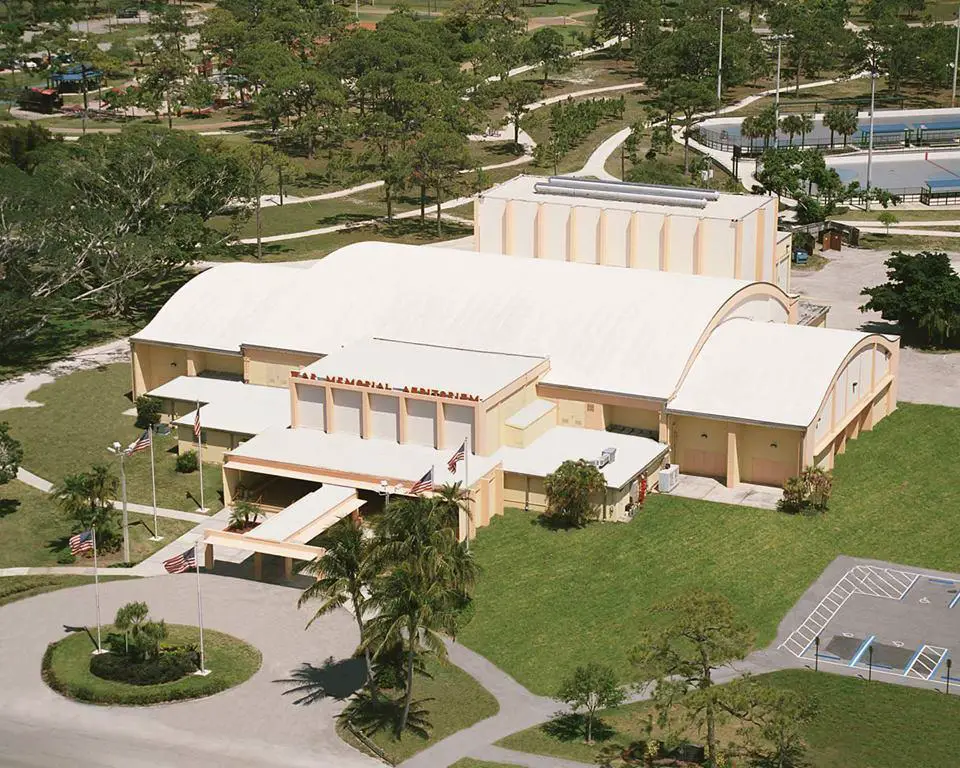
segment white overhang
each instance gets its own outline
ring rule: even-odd
[[[290,422],[290,395],[288,389],[249,384],[240,381],[219,379],[200,376],[181,376],[152,390],[147,394],[160,398],[201,404],[201,423],[204,428],[248,435],[252,435],[273,427],[287,427]],[[195,414],[194,408],[173,422],[177,425],[193,425]]]

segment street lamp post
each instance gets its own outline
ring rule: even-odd
[[[130,563],[130,549],[126,483],[124,457],[125,459],[125,452],[122,448],[120,442],[116,441],[107,450],[118,455],[120,462],[122,507],[122,523],[123,541],[124,563]]]
[[[952,107],[956,106],[957,82],[957,77],[958,59],[960,59],[960,6],[958,6],[958,11],[956,27],[956,34],[955,51],[953,67],[952,90],[952,96],[951,105]]]
[[[785,40],[789,40],[792,36],[788,34],[777,34],[772,37],[777,43],[777,58],[775,88],[775,99],[774,108],[775,126],[779,127],[779,117],[781,74],[782,52],[782,44]],[[776,142],[776,132],[775,134],[775,144]]]
[[[872,159],[874,139],[875,94],[876,86],[876,81],[879,75],[875,71],[871,71],[870,75],[871,81],[871,97],[869,119],[869,128],[868,151],[866,177],[866,193],[865,210],[869,213],[870,207],[871,174],[872,166]]]
[[[384,511],[389,504],[390,496],[391,489],[386,480],[381,480],[379,484],[380,486],[380,491],[384,496]]]
[[[716,110],[719,115],[720,109],[722,85],[723,41],[724,17],[725,8],[721,5],[720,12],[719,41],[718,63],[716,97],[717,105]]]

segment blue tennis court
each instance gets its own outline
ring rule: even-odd
[[[871,185],[899,194],[918,195],[932,183],[936,189],[948,190],[954,185],[960,185],[960,151],[949,151],[900,153],[893,155],[874,155],[871,170]],[[858,182],[862,187],[866,187],[867,154],[863,152],[854,155],[827,157],[827,165],[835,170],[845,183]]]

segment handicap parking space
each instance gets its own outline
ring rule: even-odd
[[[875,679],[945,686],[960,684],[960,668],[953,672],[953,657],[960,657],[960,578],[872,567],[868,570],[851,570],[821,599],[816,609],[800,622],[779,648],[814,666]],[[903,584],[903,588],[891,589],[886,586],[891,583]]]

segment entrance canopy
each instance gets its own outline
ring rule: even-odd
[[[245,533],[222,531],[206,531],[203,543],[300,560],[312,560],[322,554],[323,549],[306,544],[337,522],[359,510],[366,503],[357,497],[356,489],[337,485],[325,485],[293,503],[252,530]]]

